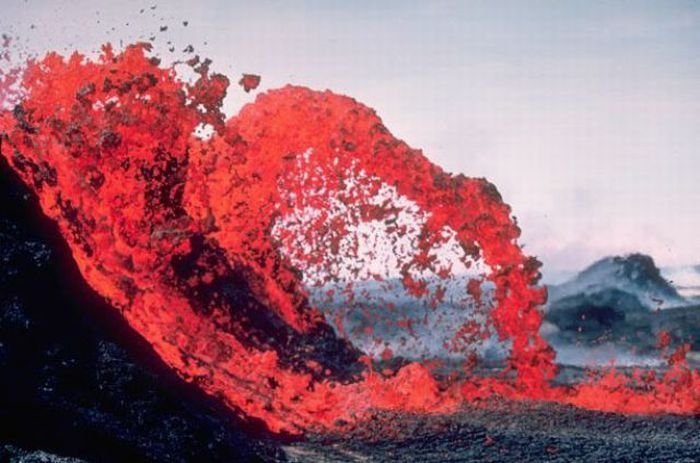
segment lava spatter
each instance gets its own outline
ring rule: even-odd
[[[246,93],[251,92],[249,91],[254,90],[260,85],[261,78],[259,75],[251,74],[243,74],[238,83],[243,88]]]
[[[423,413],[455,412],[466,401],[497,395],[513,399],[544,399],[611,411],[697,413],[699,374],[684,363],[684,352],[676,353],[665,375],[631,378],[615,371],[573,387],[552,386],[555,353],[539,335],[545,291],[537,285],[539,262],[523,255],[517,241],[520,232],[495,187],[486,180],[448,174],[391,134],[373,110],[348,97],[291,86],[263,93],[228,121],[220,110],[230,80],[199,65],[199,79],[189,86],[178,80],[175,71],[146,56],[147,46],[139,43],[117,54],[107,45],[98,61],[75,54],[67,58],[51,53],[23,69],[18,105],[1,113],[2,156],[37,194],[44,213],[57,221],[85,280],[114,306],[180,376],[218,398],[237,413],[262,419],[272,431],[298,432],[355,425],[377,410]],[[472,373],[487,345],[506,351],[498,373],[486,378]],[[458,375],[441,375],[434,361],[444,351],[470,365]],[[213,127],[213,136],[205,140],[193,135],[202,124]],[[429,333],[440,333],[440,343],[426,342]],[[457,310],[440,311],[447,302]]]

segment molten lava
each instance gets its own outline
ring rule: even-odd
[[[546,291],[537,285],[539,262],[523,255],[517,241],[520,232],[495,187],[485,180],[450,175],[389,133],[373,110],[348,97],[291,86],[263,93],[228,121],[220,111],[230,80],[193,63],[200,76],[191,86],[180,81],[174,70],[147,56],[148,46],[139,44],[116,53],[107,45],[96,62],[77,54],[64,58],[53,52],[24,68],[18,105],[1,113],[2,155],[38,196],[43,211],[58,223],[85,280],[114,306],[170,367],[238,413],[263,420],[272,431],[330,430],[356,425],[378,410],[423,413],[454,413],[466,402],[489,396],[558,401],[592,409],[637,413],[700,413],[700,373],[687,367],[682,348],[673,354],[667,373],[628,376],[613,370],[576,386],[554,386],[555,353],[539,334]],[[419,339],[421,319],[403,314],[388,294],[398,288],[422,306],[432,327],[455,325],[440,348],[464,359],[456,374],[437,374],[438,366],[427,358],[400,361],[395,352]],[[492,339],[509,349],[505,364],[497,375],[487,377],[473,373],[481,352],[475,347]],[[376,357],[356,347],[345,328],[347,308],[358,307],[368,321],[359,334],[377,345]],[[456,297],[468,300],[454,322],[437,315],[442,304]],[[380,284],[371,307],[358,302],[359,281]],[[321,292],[340,309],[336,318],[312,295]],[[390,329],[405,334],[400,342],[390,345],[384,337]],[[214,129],[209,140],[193,135],[202,126]]]

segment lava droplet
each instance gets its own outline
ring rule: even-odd
[[[259,86],[261,79],[260,75],[248,74],[243,74],[239,82],[239,83],[247,93],[255,89]]]

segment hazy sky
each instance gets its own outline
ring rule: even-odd
[[[171,39],[180,49],[191,43],[201,55],[213,58],[215,69],[233,76],[249,71],[263,75],[261,90],[292,83],[348,94],[376,109],[390,130],[449,171],[486,177],[495,183],[520,220],[526,251],[541,258],[550,270],[577,269],[606,254],[640,251],[652,254],[662,266],[700,262],[700,24],[699,1],[395,1],[182,1],[138,2],[2,0],[1,30],[17,35],[32,50],[77,48],[88,52],[107,40],[126,43],[155,34],[157,46]],[[252,97],[235,90],[226,103],[230,115]],[[170,26],[167,32],[158,33],[160,25]]]

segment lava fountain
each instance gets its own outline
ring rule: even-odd
[[[358,425],[377,411],[416,413],[451,413],[480,398],[498,396],[513,400],[550,400],[595,409],[627,413],[700,413],[700,373],[687,365],[680,347],[665,374],[639,371],[630,376],[611,369],[601,376],[572,386],[553,386],[555,352],[539,334],[546,291],[538,285],[540,262],[524,255],[517,242],[520,230],[496,188],[484,179],[450,175],[391,134],[374,111],[349,97],[292,86],[268,91],[227,121],[221,109],[230,79],[209,72],[208,63],[190,62],[199,79],[184,83],[173,70],[149,55],[147,45],[137,43],[118,53],[106,45],[99,59],[51,54],[4,78],[2,101],[14,103],[0,113],[2,156],[37,195],[44,213],[56,221],[86,282],[114,307],[172,369],[238,414],[262,420],[274,432],[332,431]],[[502,353],[495,374],[479,373],[488,345]],[[454,360],[447,372],[439,357]],[[195,135],[204,127],[212,133],[208,138]],[[19,79],[19,87],[11,97],[8,88]]]

